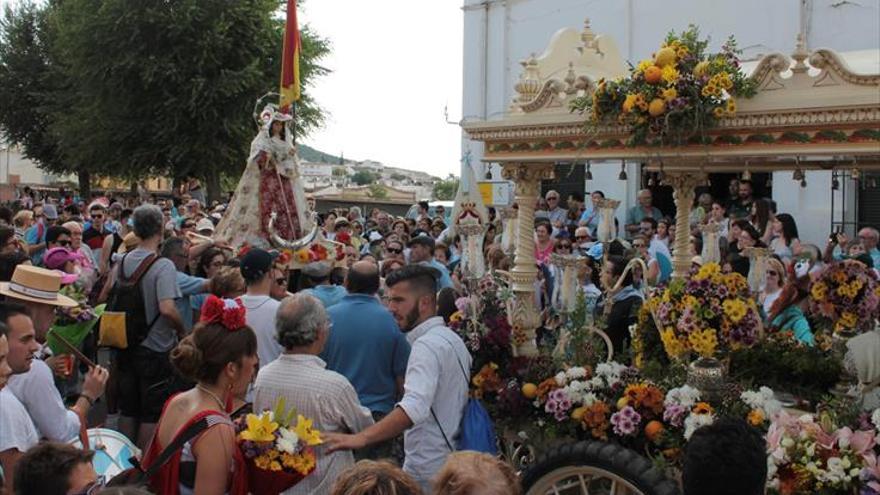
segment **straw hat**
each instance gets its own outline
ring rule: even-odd
[[[11,282],[0,282],[0,294],[16,299],[31,302],[64,307],[71,307],[78,306],[77,302],[69,297],[59,294],[62,278],[58,272],[28,265],[18,265],[15,269]]]
[[[137,248],[141,241],[139,237],[132,232],[130,232],[123,237],[123,244],[119,247],[118,252],[122,254],[133,250]]]

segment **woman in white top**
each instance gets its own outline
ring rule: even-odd
[[[758,300],[762,305],[765,315],[769,315],[773,304],[779,297],[785,282],[785,273],[783,264],[778,260],[774,258],[770,258],[766,261],[765,282],[764,288],[759,292]]]
[[[774,254],[780,257],[785,263],[789,263],[795,254],[800,251],[800,243],[798,237],[798,230],[795,221],[791,215],[784,213],[775,216],[771,226],[774,237],[770,243],[770,248]]]

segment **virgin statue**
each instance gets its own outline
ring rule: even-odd
[[[275,217],[273,231],[285,240],[297,239],[310,227],[305,196],[299,177],[298,163],[288,124],[292,116],[277,111],[271,104],[260,114],[263,125],[251,144],[247,165],[224,216],[216,228],[214,239],[226,242],[235,249],[245,244],[256,247],[268,248],[270,236],[268,226],[273,213]]]

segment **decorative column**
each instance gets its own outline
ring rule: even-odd
[[[550,259],[552,264],[556,266],[559,270],[559,275],[555,281],[554,293],[552,303],[555,308],[564,312],[569,313],[574,311],[576,305],[578,284],[577,277],[577,269],[582,265],[586,264],[585,258],[574,254],[566,255],[561,255],[556,253],[552,253]]]
[[[513,268],[509,272],[511,287],[514,296],[508,305],[508,320],[513,329],[514,355],[536,356],[538,352],[535,339],[535,331],[541,324],[541,317],[535,303],[537,272],[535,254],[534,223],[535,204],[539,194],[541,180],[553,179],[553,164],[549,163],[532,164],[512,163],[503,165],[502,176],[506,179],[515,182],[515,200],[518,206],[517,224],[517,233]]]
[[[693,170],[691,171],[682,171],[666,172],[664,182],[673,187],[674,191],[673,195],[676,208],[676,233],[673,251],[673,262],[674,270],[672,276],[676,278],[685,278],[690,270],[692,257],[689,250],[690,234],[689,218],[695,195],[695,188],[706,180],[706,175],[703,171]]]
[[[501,248],[508,256],[512,256],[514,253],[517,235],[517,216],[518,214],[517,209],[510,207],[501,208],[498,213],[502,220],[503,228],[502,233]]]
[[[720,225],[715,222],[710,222],[699,227],[703,237],[703,246],[701,256],[704,264],[713,262],[720,263],[720,247],[718,238],[718,234],[720,230]]]
[[[616,199],[604,198],[599,200],[596,206],[599,210],[600,214],[600,223],[597,229],[597,240],[605,245],[606,249],[608,244],[614,239],[616,232],[614,221],[614,214],[621,201]]]

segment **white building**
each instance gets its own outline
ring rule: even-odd
[[[464,42],[463,121],[500,119],[508,109],[515,94],[514,88],[522,69],[519,62],[545,49],[555,32],[563,28],[580,28],[589,17],[593,32],[614,37],[624,58],[634,63],[651,55],[670,30],[681,31],[694,23],[711,41],[710,49],[717,50],[730,34],[735,36],[746,61],[774,52],[792,53],[798,33],[803,33],[808,49],[827,47],[842,52],[880,48],[880,0],[866,0],[857,2],[829,0],[742,0],[736,1],[660,0],[464,0]],[[867,206],[880,198],[875,181],[862,180],[860,184],[842,177],[840,190],[832,192],[832,172],[806,172],[806,188],[793,181],[791,173],[774,172],[768,185],[779,212],[792,213],[797,220],[801,239],[822,246],[833,226],[842,224],[851,232],[857,220],[878,223],[879,208]],[[594,164],[592,168],[593,179],[586,184],[586,191],[598,189],[630,206],[636,204],[636,193],[644,184],[639,163],[627,163],[627,180],[619,181],[620,164]],[[480,178],[486,172],[480,161],[483,154],[482,144],[463,138],[463,149],[471,151],[476,174]],[[622,205],[617,214],[622,226],[625,209]],[[493,178],[500,178],[497,167],[493,167]]]

